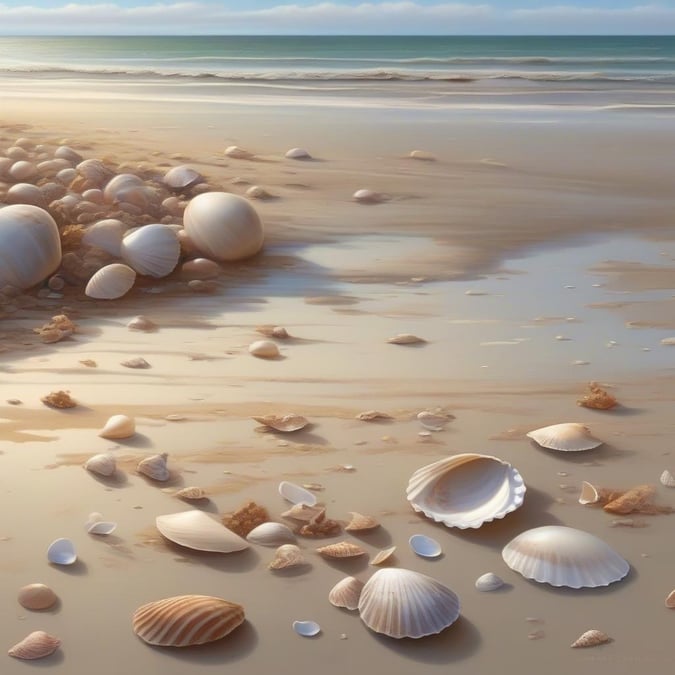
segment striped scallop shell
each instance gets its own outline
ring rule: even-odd
[[[34,631],[21,641],[8,650],[8,654],[16,658],[28,660],[40,659],[51,654],[60,646],[61,642],[59,639],[43,631]]]
[[[622,579],[629,573],[630,565],[601,539],[584,531],[564,526],[544,526],[525,531],[509,542],[502,551],[502,557],[508,566],[528,579],[558,587],[564,586],[574,588],[606,586]]]
[[[561,423],[534,430],[526,434],[531,439],[541,446],[548,449],[571,452],[583,451],[593,449],[604,443],[592,436],[588,427],[580,423]]]
[[[90,279],[85,288],[85,295],[95,299],[104,299],[108,300],[120,298],[128,292],[134,285],[136,278],[136,272],[130,267],[124,264],[118,263],[115,263],[105,266],[98,270]]]
[[[250,543],[266,546],[273,546],[277,547],[283,544],[294,543],[296,540],[295,536],[289,527],[285,524],[273,522],[266,522],[259,525],[249,532],[246,538]]]
[[[182,595],[168,598],[146,604],[135,610],[132,622],[134,632],[147,643],[160,646],[183,647],[207,643],[223,638],[243,623],[245,618],[243,606],[216,597],[199,595]]]
[[[120,250],[121,256],[127,264],[140,274],[159,278],[164,277],[171,273],[177,265],[180,255],[180,245],[174,231],[169,227],[163,224],[149,224],[133,231],[122,239]]]
[[[358,608],[359,599],[365,583],[352,576],[348,576],[337,583],[331,590],[328,597],[330,603],[335,606],[345,608],[350,610],[354,610]]]
[[[346,541],[339,542],[315,549],[317,552],[326,557],[333,558],[349,558],[363,555],[367,552],[356,544]]]
[[[411,570],[396,568],[385,568],[377,571],[368,581],[362,590],[358,606],[360,617],[371,630],[396,638],[410,637],[416,638],[439,633],[456,621],[460,613],[460,605],[458,596],[435,579]]]

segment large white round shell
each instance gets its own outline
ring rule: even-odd
[[[125,236],[120,245],[120,254],[127,264],[140,274],[160,278],[166,276],[172,272],[177,265],[180,255],[180,245],[173,229],[163,224],[150,224],[137,229]]]
[[[56,270],[61,262],[61,247],[58,227],[48,212],[36,206],[23,204],[17,204],[0,208],[0,286],[11,285],[21,289],[27,289],[41,282]]]
[[[134,418],[120,414],[111,416],[107,421],[103,428],[99,433],[102,438],[111,439],[123,439],[131,437],[135,434],[135,422]]]
[[[361,593],[358,606],[361,619],[371,630],[396,638],[416,638],[439,633],[456,621],[460,613],[460,603],[457,595],[435,579],[411,570],[396,568],[384,568],[377,571],[366,583]]]
[[[59,538],[52,542],[48,548],[47,556],[50,563],[62,565],[71,565],[77,560],[77,556],[73,542],[69,539],[65,538]]]
[[[630,565],[608,545],[596,536],[578,529],[561,526],[544,526],[525,531],[509,542],[502,551],[502,557],[508,566],[528,579],[558,587],[563,586],[574,588],[606,586],[623,578],[629,573]]]
[[[447,526],[463,529],[480,527],[483,523],[502,518],[523,504],[526,487],[520,474],[512,465],[495,457],[473,453],[464,453],[445,458],[417,470],[410,478],[407,489],[407,498],[414,510],[422,513],[436,522],[441,522]]]
[[[603,444],[603,442],[591,436],[590,431],[584,424],[578,423],[561,423],[537,429],[527,433],[527,436],[533,440],[539,445],[548,449],[573,452],[593,449]]]
[[[210,258],[221,261],[235,261],[255,255],[261,248],[264,240],[263,227],[257,212],[247,200],[237,195],[219,192],[209,192],[197,196],[189,202],[184,212],[184,227],[187,234],[198,250]]]
[[[260,545],[278,547],[284,544],[295,543],[296,537],[288,526],[284,524],[275,522],[266,522],[259,525],[249,532],[246,538],[248,542]]]
[[[94,246],[103,250],[111,255],[119,257],[122,239],[128,227],[122,221],[115,219],[104,219],[93,224],[86,229],[82,239],[83,242],[89,246]]]
[[[91,278],[85,288],[85,295],[95,299],[105,299],[110,300],[119,298],[126,294],[134,285],[136,278],[136,272],[129,266],[119,263],[114,263],[105,266],[98,270]]]
[[[177,544],[191,549],[210,552],[228,553],[246,549],[250,546],[245,540],[200,510],[190,510],[172,514],[157,516],[156,521],[156,527],[163,536]]]

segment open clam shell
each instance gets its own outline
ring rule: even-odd
[[[422,534],[415,534],[410,537],[409,544],[412,550],[419,556],[427,558],[434,558],[439,557],[442,553],[442,548],[438,542],[432,538]]]
[[[502,557],[508,566],[528,579],[558,587],[564,586],[574,588],[606,586],[622,579],[629,573],[630,565],[606,543],[594,535],[578,529],[561,526],[544,526],[525,531],[509,542],[502,551]]]
[[[398,639],[406,637],[416,638],[439,633],[456,621],[460,614],[460,603],[457,595],[435,579],[411,570],[396,568],[385,568],[377,571],[366,583],[361,593],[358,606],[361,619],[372,630]]]
[[[278,489],[279,493],[283,498],[292,503],[298,505],[302,505],[303,504],[312,507],[316,505],[317,501],[316,495],[302,487],[287,481],[282,481],[279,485]]]
[[[419,469],[410,478],[407,489],[407,498],[414,510],[422,513],[436,522],[441,522],[447,526],[463,529],[480,527],[483,523],[502,518],[523,504],[526,487],[520,474],[511,464],[492,456],[470,453],[464,453],[443,459]]]
[[[240,551],[249,547],[248,542],[200,510],[191,510],[183,512],[158,516],[156,520],[156,527],[163,536],[175,543],[188,548],[201,551],[225,553]]]
[[[597,439],[592,436],[589,429],[586,425],[579,423],[561,423],[534,430],[525,434],[543,448],[567,452],[572,452],[583,451],[593,449],[603,444],[603,441]]]
[[[330,603],[337,607],[345,608],[350,610],[354,610],[358,608],[359,599],[365,583],[352,576],[348,576],[339,581],[331,590],[328,597]]]

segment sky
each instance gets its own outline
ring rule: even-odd
[[[60,0],[33,0],[29,2],[0,0],[0,35],[61,35],[141,34],[145,35],[212,34],[374,34],[489,34],[567,34],[590,35],[623,34],[675,34],[675,0],[487,0],[483,2],[428,0],[331,0],[327,1],[305,0],[176,1],[170,0],[103,0],[64,2]]]

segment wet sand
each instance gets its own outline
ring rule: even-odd
[[[64,298],[37,298],[2,318],[0,433],[1,490],[6,514],[0,526],[2,634],[6,649],[33,630],[47,630],[64,642],[54,655],[38,663],[58,673],[215,672],[233,666],[241,673],[356,669],[390,673],[522,671],[624,673],[668,667],[674,614],[663,602],[674,586],[673,515],[618,517],[576,502],[582,479],[612,487],[654,483],[657,503],[675,507],[675,491],[657,483],[663,469],[675,470],[672,450],[675,347],[660,344],[672,335],[673,243],[670,230],[674,201],[665,167],[672,151],[667,117],[641,130],[629,114],[599,124],[590,116],[544,124],[514,113],[495,118],[394,111],[382,122],[382,110],[316,109],[301,119],[284,110],[204,107],[191,116],[183,106],[121,102],[114,116],[107,106],[60,99],[38,111],[11,97],[3,111],[0,149],[21,135],[52,143],[65,138],[86,157],[110,156],[119,164],[166,167],[186,161],[203,172],[211,183],[242,195],[249,183],[262,185],[278,198],[254,203],[266,226],[266,247],[257,259],[225,267],[215,295],[189,295],[179,277],[143,283],[123,300],[105,303],[86,298],[79,289],[67,288]],[[280,480],[321,485],[317,495],[330,517],[346,521],[351,510],[372,514],[382,523],[371,535],[298,541],[311,564],[290,575],[267,570],[274,549],[256,546],[235,554],[202,554],[170,544],[154,529],[155,516],[191,508],[170,494],[178,486],[201,485],[211,498],[197,507],[221,516],[253,498],[278,518],[288,505],[276,492]],[[436,637],[398,641],[371,633],[354,612],[334,608],[327,599],[329,589],[344,576],[370,577],[368,557],[391,544],[397,546],[393,565],[428,573],[461,597],[461,619]],[[493,454],[517,466],[528,488],[523,507],[503,519],[466,532],[447,528],[414,513],[404,497],[409,476],[418,468],[456,451]],[[576,526],[603,538],[632,565],[627,578],[606,588],[573,590],[529,582],[502,563],[501,548],[524,529],[550,524]],[[187,592],[220,596],[245,606],[247,622],[220,643],[181,650],[151,648],[133,635],[130,616],[138,605]],[[536,448],[524,434],[534,428],[565,421],[583,421],[605,445],[574,455]],[[257,360],[246,351],[261,324],[284,325],[293,338],[280,342],[280,360]],[[251,416],[290,410],[308,417],[311,428],[288,435],[259,433]],[[32,581],[50,584],[61,598],[55,610],[26,611],[15,601],[17,588]],[[31,332],[66,305],[79,329],[69,340],[46,346]],[[343,538],[359,542],[369,556],[332,564],[314,552],[315,547]],[[134,471],[139,458],[167,451],[173,478],[167,484],[150,482]],[[621,403],[613,411],[592,411],[576,405],[591,380],[599,380]],[[138,433],[128,441],[110,442],[96,435],[110,414],[134,415]],[[80,560],[70,568],[48,565],[45,551],[53,538],[72,537]],[[81,467],[85,458],[108,449],[119,458],[115,479],[100,481]],[[424,443],[415,414],[424,409],[448,411],[455,419]],[[440,559],[424,560],[411,552],[407,539],[417,532],[434,537],[444,549]],[[590,627],[609,633],[614,642],[589,650],[571,650],[569,644]],[[119,524],[109,537],[88,536],[83,525],[92,510]],[[63,411],[46,408],[39,398],[57,389],[69,390],[78,407]],[[501,575],[507,586],[495,593],[478,593],[473,581],[487,570]],[[319,621],[323,632],[311,640],[294,635],[290,624],[299,618]],[[389,195],[382,205],[357,205],[350,196],[362,187]],[[156,333],[131,332],[125,324],[140,313],[159,324]],[[229,160],[222,151],[234,143],[255,152],[259,161]],[[387,345],[387,338],[405,331],[428,340],[421,346]],[[305,146],[317,161],[300,163],[282,159],[286,148]],[[390,421],[362,422],[355,415],[373,408],[390,414]],[[2,673],[22,673],[28,665],[5,656]],[[414,148],[432,152],[436,161],[414,161],[405,156]],[[119,363],[138,355],[152,367],[133,371]]]

